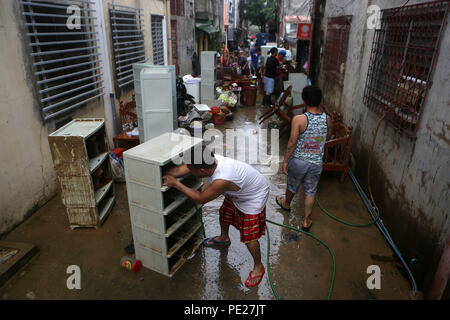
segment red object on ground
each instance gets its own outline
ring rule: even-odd
[[[221,116],[214,115],[214,123],[217,124],[221,124],[225,123],[226,116],[225,118],[225,116],[223,117],[219,117]]]
[[[123,154],[123,152],[127,149],[123,148],[116,148],[113,150],[112,151],[118,158],[122,158]]]
[[[220,112],[220,108],[216,106],[212,106],[211,109],[211,113],[214,115],[218,114]]]
[[[142,265],[142,261],[138,260],[124,256],[121,260],[120,265],[124,268],[130,271],[137,272],[141,269]]]
[[[255,86],[248,86],[244,88],[244,95],[245,93],[244,104],[246,106],[254,106],[256,102],[257,87]]]

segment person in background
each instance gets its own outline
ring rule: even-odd
[[[279,72],[279,73],[275,80],[274,91],[274,93],[279,94],[284,91],[283,79],[283,75],[282,72]],[[280,66],[283,66],[285,61],[286,51],[282,49],[278,51],[277,57],[276,57],[280,64]]]
[[[215,155],[206,145],[191,147],[189,160],[184,154],[184,164],[170,169],[163,175],[163,185],[175,188],[192,200],[199,204],[205,204],[215,199],[221,195],[225,196],[223,203],[219,211],[220,235],[203,239],[203,245],[207,247],[230,245],[229,228],[232,224],[240,233],[240,241],[246,245],[253,259],[254,267],[245,281],[247,287],[257,286],[265,274],[265,269],[261,261],[261,251],[258,239],[265,234],[265,222],[266,204],[270,189],[268,181],[260,172],[248,164],[226,157]],[[209,185],[201,191],[191,189],[175,178],[191,174],[197,177],[209,179]]]
[[[322,93],[319,87],[315,86],[308,86],[303,89],[302,94],[303,103],[306,105],[306,113],[293,117],[291,128],[291,134],[288,143],[283,164],[283,171],[287,176],[287,185],[285,197],[279,196],[276,197],[276,203],[284,210],[289,211],[292,199],[297,192],[302,183],[304,187],[305,197],[305,216],[302,225],[302,230],[307,232],[311,229],[312,221],[310,218],[318,185],[322,171],[322,164],[324,153],[324,146],[331,134],[332,124],[331,118],[325,112],[321,111],[319,106],[322,99]]]
[[[262,55],[262,51],[260,47],[257,47],[256,51],[257,53],[257,58],[256,75],[258,80],[258,84],[260,92],[263,91],[262,85],[262,81],[264,72],[264,56]]]
[[[278,68],[280,64],[277,58],[278,49],[274,47],[270,49],[270,55],[267,59],[265,66],[264,83],[264,92],[265,92],[263,100],[263,105],[268,107],[271,103],[271,96],[274,91],[275,82],[275,78],[277,78],[279,74]]]
[[[257,53],[257,58],[256,73],[259,79],[262,79],[264,72],[264,62],[265,58],[262,54],[262,51],[260,47],[257,47],[256,51]]]
[[[258,57],[257,50],[258,46],[254,45],[251,49],[250,51],[251,63],[251,73],[252,75],[256,75],[257,71]]]
[[[249,62],[244,52],[245,51],[238,51],[237,56],[237,62],[240,67],[241,67],[241,74],[248,74],[249,68]]]
[[[221,58],[222,60],[222,64],[223,66],[227,66],[229,65],[230,57],[230,53],[228,48],[227,47],[225,42],[222,42],[222,54]]]

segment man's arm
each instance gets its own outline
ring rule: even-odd
[[[286,175],[287,173],[287,165],[295,149],[300,132],[304,131],[306,121],[306,116],[304,115],[300,115],[295,117],[294,117],[291,124],[291,132],[286,151],[283,164],[283,171]]]
[[[176,188],[177,189],[189,198],[199,204],[204,204],[213,200],[225,192],[233,189],[232,183],[230,181],[218,179],[214,181],[206,189],[201,192],[190,188],[185,185],[174,178],[170,176],[163,176],[164,184],[165,185]]]
[[[184,164],[179,166],[178,166],[170,168],[170,169],[163,173],[164,176],[168,175],[176,178],[184,176],[190,173],[190,170],[188,169],[186,164]]]

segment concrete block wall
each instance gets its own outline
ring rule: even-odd
[[[324,102],[332,109],[341,112],[345,123],[353,126],[353,145],[352,152],[356,160],[356,175],[361,184],[367,188],[367,168],[369,157],[373,156],[370,181],[375,200],[380,208],[384,222],[407,262],[418,259],[412,269],[420,288],[426,291],[434,274],[446,241],[450,233],[450,219],[449,215],[450,199],[450,157],[450,127],[448,123],[450,116],[449,74],[450,62],[450,33],[447,22],[442,31],[440,47],[435,68],[432,74],[432,84],[429,90],[416,139],[412,139],[398,133],[390,126],[382,122],[372,155],[370,150],[374,133],[379,117],[363,103],[365,85],[374,35],[374,30],[367,29],[367,20],[370,14],[366,11],[369,5],[376,5],[383,9],[403,6],[404,0],[385,1],[381,0],[370,1],[364,0],[351,2],[338,0],[333,2],[327,2],[324,18],[321,23],[322,49],[324,44],[328,17],[347,15],[353,15],[350,32],[343,87],[326,79],[323,73],[319,73],[318,85],[324,90]],[[428,1],[410,1],[408,5],[423,3]]]

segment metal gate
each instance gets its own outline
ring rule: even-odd
[[[151,30],[152,34],[153,56],[153,63],[157,65],[164,65],[164,48],[163,25],[163,16],[155,15],[151,15]]]
[[[177,21],[175,20],[171,20],[171,31],[172,51],[172,60],[176,70],[176,74],[179,74],[178,55],[178,50],[177,31]]]

